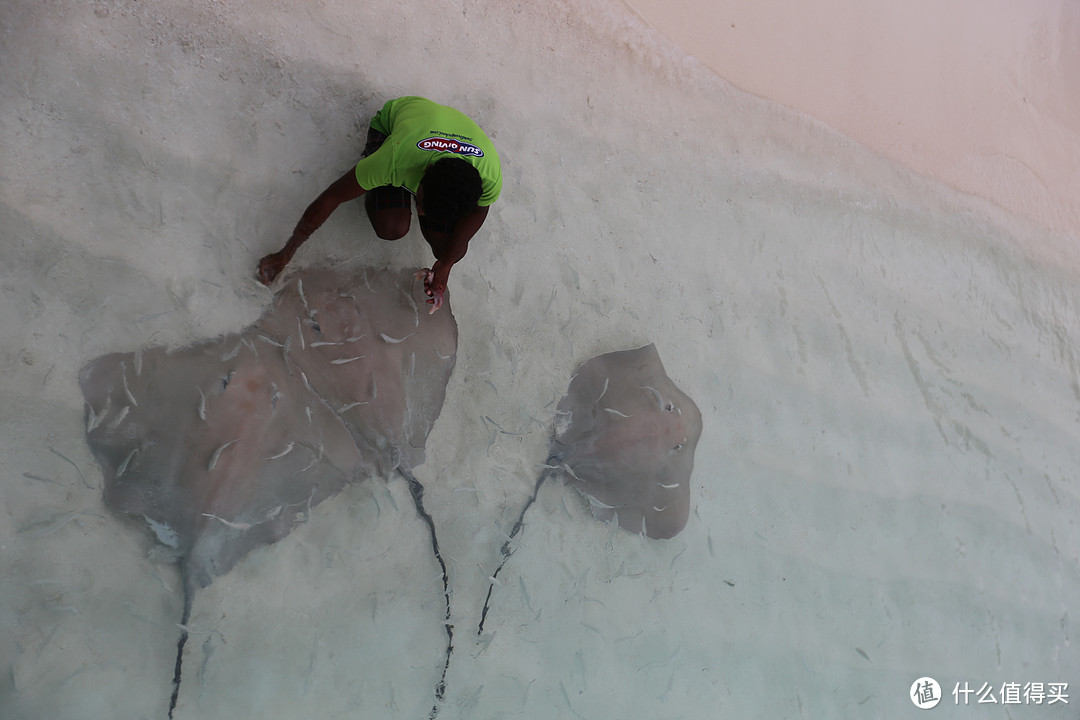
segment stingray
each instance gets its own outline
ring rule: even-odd
[[[425,440],[441,410],[456,357],[457,327],[449,306],[434,315],[420,310],[422,283],[409,272],[364,270],[347,274],[326,269],[299,272],[275,296],[271,307],[254,326],[240,333],[176,350],[158,348],[99,356],[81,371],[80,382],[86,403],[87,439],[103,471],[106,504],[114,511],[140,519],[175,556],[183,578],[184,606],[170,714],[176,705],[184,641],[194,593],[228,571],[252,549],[279,540],[310,517],[311,509],[352,482],[397,471],[407,480],[422,514],[421,493],[410,469],[423,462]]]
[[[578,369],[556,411],[555,431],[548,464],[563,470],[567,483],[584,493],[596,518],[606,520],[616,516],[620,527],[656,539],[669,539],[683,530],[688,519],[694,451],[702,430],[701,414],[694,402],[668,378],[654,344],[636,349],[614,352],[592,358]]]
[[[523,529],[525,513],[535,501],[541,485],[552,476],[560,476],[587,499],[593,515],[600,520],[616,520],[621,528],[654,539],[670,539],[684,529],[690,511],[690,482],[696,445],[701,435],[702,417],[694,401],[677,387],[667,375],[654,344],[635,349],[613,352],[591,358],[578,368],[557,408],[549,457],[526,504],[501,549],[502,560],[492,577],[496,578],[512,552],[512,540]],[[493,582],[482,610],[478,633],[482,633],[490,601]]]

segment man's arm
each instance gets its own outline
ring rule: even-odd
[[[452,266],[463,258],[467,252],[469,242],[486,220],[489,210],[488,206],[478,206],[456,222],[448,241],[441,248],[432,248],[437,260],[432,269],[434,276],[429,290],[440,293],[445,291],[449,273]]]
[[[291,259],[296,251],[327,219],[341,203],[354,199],[364,194],[365,190],[358,185],[354,169],[347,172],[327,188],[306,209],[285,246],[279,251],[266,256],[260,260],[257,276],[260,281],[268,285],[284,268]]]

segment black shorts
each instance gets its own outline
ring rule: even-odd
[[[392,208],[402,208],[411,209],[413,194],[404,187],[392,186],[388,185],[375,188],[367,192],[371,195],[371,201],[374,210],[380,210]],[[387,138],[385,134],[373,128],[369,128],[365,146],[362,157],[366,157],[378,150]]]

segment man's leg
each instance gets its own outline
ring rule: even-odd
[[[369,219],[376,234],[379,238],[387,240],[398,240],[408,233],[411,220],[411,202],[412,194],[404,188],[391,186],[381,186],[365,193],[365,206]]]
[[[365,192],[365,208],[375,233],[380,239],[395,240],[402,238],[408,233],[411,217],[411,193],[400,187],[384,186]],[[377,151],[387,138],[384,133],[369,127],[362,157],[366,157]]]

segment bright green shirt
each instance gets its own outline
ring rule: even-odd
[[[358,162],[355,172],[359,186],[367,191],[385,185],[404,187],[414,194],[429,164],[446,157],[456,157],[466,160],[478,170],[482,184],[482,192],[477,206],[490,206],[500,195],[502,180],[499,157],[491,141],[474,121],[459,111],[424,98],[413,96],[388,101],[371,121],[371,127],[388,136],[378,150]]]

